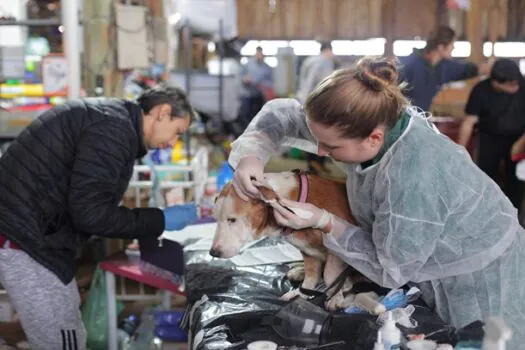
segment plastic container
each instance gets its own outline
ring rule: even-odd
[[[226,184],[226,183],[232,179],[234,175],[234,171],[233,170],[230,166],[227,161],[225,161],[219,170],[217,178],[217,191],[221,191],[222,189]]]
[[[384,345],[382,341],[382,332],[380,329],[377,334],[377,340],[374,345],[374,349],[372,350],[384,350]]]
[[[127,256],[129,262],[135,264],[139,264],[140,260],[140,250],[136,249],[126,249],[125,252]]]
[[[200,217],[211,217],[213,213],[213,210],[215,206],[215,197],[217,193],[217,191],[216,184],[208,184],[205,189],[204,195],[200,204]]]
[[[180,342],[186,342],[188,339],[187,333],[181,329],[177,326],[157,326],[154,332],[155,336],[163,341]]]
[[[164,326],[179,327],[179,325],[184,315],[184,311],[171,310],[167,310],[165,311],[159,311],[155,312],[154,317],[156,326]]]
[[[391,311],[387,311],[387,319],[383,325],[380,330],[381,331],[385,350],[389,350],[400,349],[401,337],[401,331],[397,328]]]
[[[406,345],[407,346],[409,350],[433,350],[437,349],[437,343],[433,341],[429,340],[411,340],[413,341],[409,341]]]
[[[177,141],[171,152],[171,162],[174,163],[181,161],[185,157],[183,148],[184,144],[180,139],[179,141]]]
[[[139,318],[135,315],[132,314],[122,321],[119,327],[119,329],[123,330],[125,332],[131,337],[135,332],[138,327],[139,323]]]
[[[506,342],[512,338],[512,332],[510,328],[505,324],[504,320],[500,317],[490,317],[485,320],[485,335],[483,339],[482,348],[484,350],[506,350]]]
[[[278,346],[276,343],[269,341],[254,341],[256,342],[251,342],[247,347],[248,350],[277,350]]]

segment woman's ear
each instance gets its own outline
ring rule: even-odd
[[[375,148],[379,146],[379,147],[383,145],[384,141],[384,128],[382,127],[376,127],[372,132],[367,138],[368,141],[370,145],[371,146]]]
[[[252,180],[252,184],[259,190],[265,202],[269,202],[277,200],[279,196],[278,195],[275,191],[270,184],[265,181],[261,182],[254,180]]]

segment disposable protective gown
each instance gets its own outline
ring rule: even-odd
[[[408,127],[377,163],[364,169],[360,164],[346,164],[348,201],[360,228],[349,224],[344,233],[337,238],[328,233],[324,240],[325,246],[350,265],[378,284],[390,288],[397,288],[409,282],[417,283],[423,293],[423,299],[444,320],[458,328],[490,316],[500,315],[513,330],[513,337],[508,349],[525,349],[525,230],[518,224],[517,211],[495,183],[478,168],[464,149],[439,132],[427,119],[408,108],[411,117]],[[266,104],[242,136],[233,143],[229,161],[235,168],[241,158],[250,155],[259,157],[264,163],[283,146],[292,146],[316,153],[317,145],[307,126],[305,113],[297,100],[277,99]]]

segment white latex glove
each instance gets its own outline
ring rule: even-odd
[[[252,180],[255,180],[260,182],[264,180],[264,164],[259,158],[252,156],[242,157],[235,171],[232,183],[237,194],[245,201],[247,201],[251,198],[259,199],[261,198],[259,190],[253,185]]]
[[[274,208],[274,217],[279,225],[296,229],[312,228],[321,229],[325,228],[332,221],[332,215],[325,210],[321,209],[310,203],[303,203],[280,198],[278,201],[276,201],[269,204]]]

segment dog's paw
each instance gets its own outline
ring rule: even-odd
[[[339,310],[348,308],[353,302],[355,298],[355,295],[351,294],[349,294],[346,298],[344,295],[342,290],[340,290],[331,298],[325,303],[325,308],[329,311],[337,311]]]
[[[298,296],[299,296],[302,298],[306,299],[308,296],[302,293],[301,293],[299,288],[291,290],[280,297],[281,300],[288,301],[293,299]]]
[[[287,272],[287,277],[290,281],[295,282],[300,282],[304,280],[305,276],[305,274],[304,265],[300,265],[292,268]]]
[[[355,304],[355,300],[356,294],[347,294],[344,298],[341,304],[341,308],[343,309],[347,309],[348,308],[352,305]],[[344,295],[345,293],[343,290],[342,294]]]

